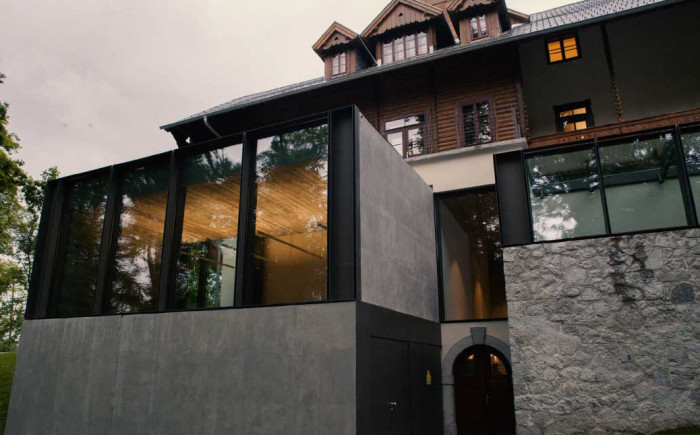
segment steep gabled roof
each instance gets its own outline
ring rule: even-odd
[[[441,9],[422,2],[417,0],[392,0],[381,12],[367,27],[362,33],[362,37],[368,38],[384,32],[379,31],[381,25],[396,12],[401,8],[407,8],[411,10],[421,13],[422,19],[411,19],[399,20],[400,24],[396,26],[409,24],[415,22],[425,21],[426,18],[432,18],[442,15]]]
[[[347,43],[350,42],[359,36],[359,35],[345,26],[335,21],[331,25],[316,43],[312,47],[317,53],[326,49],[333,45],[335,45],[333,39],[336,38],[341,41],[339,44]]]
[[[462,11],[478,5],[485,5],[495,3],[498,1],[496,0],[454,0],[447,5],[447,11],[452,12]]]

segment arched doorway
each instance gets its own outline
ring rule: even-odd
[[[472,434],[505,435],[515,434],[515,426],[512,375],[510,365],[503,354],[490,346],[482,345],[475,345],[462,352],[455,360],[453,367],[455,408],[457,431],[458,435]]]

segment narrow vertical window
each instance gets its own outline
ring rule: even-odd
[[[393,62],[393,43],[392,41],[388,41],[383,44],[382,55],[384,64],[388,64],[392,62]]]
[[[405,52],[404,39],[405,38],[401,37],[395,40],[394,45],[394,57],[396,61],[403,60],[405,57]]]
[[[344,52],[333,55],[332,60],[332,76],[341,75],[347,73],[346,58],[346,53]]]
[[[405,40],[406,48],[406,57],[408,58],[415,57],[416,55],[416,39],[415,35],[408,35]]]
[[[557,63],[562,61],[575,59],[581,57],[578,39],[576,35],[567,35],[554,38],[548,39],[546,43],[548,63]]]
[[[62,222],[61,247],[59,257],[59,266],[55,290],[55,313],[58,317],[91,315],[93,312],[101,243],[107,199],[107,176],[75,182],[68,190],[67,209]]]
[[[169,175],[169,161],[164,161],[133,169],[123,174],[120,189],[119,224],[112,269],[111,291],[108,304],[110,313],[126,313],[155,311],[159,288],[164,225],[167,202]]]
[[[326,124],[257,140],[255,184],[254,235],[252,254],[248,261],[252,262],[253,294],[246,298],[253,305],[308,302],[327,300],[328,256],[327,252],[328,238],[328,128]]]
[[[466,146],[492,142],[492,133],[490,107],[488,100],[465,104],[461,107],[462,129],[463,144]]]
[[[418,53],[419,55],[426,54],[428,53],[428,49],[427,34],[424,32],[420,32],[417,34],[418,44]]]
[[[236,256],[242,157],[242,144],[232,146],[187,157],[182,168],[181,193],[184,197],[184,206],[175,284],[174,309],[189,309],[233,306],[234,301]]]

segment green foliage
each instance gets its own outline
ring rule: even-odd
[[[9,118],[8,114],[9,104],[0,101],[0,351],[9,351],[15,349],[18,341],[32,266],[43,199],[43,193],[47,182],[58,177],[58,170],[54,167],[43,172],[40,179],[35,180],[24,171],[22,161],[13,156],[20,148],[19,138],[8,130]],[[0,73],[0,83],[3,83],[4,75]]]
[[[4,433],[13,379],[16,360],[16,353],[5,353],[0,355],[0,433]]]
[[[690,427],[688,428],[681,428],[662,431],[655,434],[656,435],[700,435],[700,427]]]

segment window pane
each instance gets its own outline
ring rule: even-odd
[[[671,133],[639,138],[625,142],[600,147],[601,164],[612,233],[628,232],[682,226],[687,225],[677,168],[674,137]]]
[[[253,257],[253,304],[294,303],[327,300],[327,240],[328,158],[328,125],[322,125],[259,140],[257,144],[256,169],[256,201],[254,226]]]
[[[470,23],[472,31],[472,39],[478,39],[479,37],[479,25],[476,18],[471,18]]]
[[[169,161],[138,168],[125,173],[122,179],[120,212],[117,245],[114,257],[112,286],[109,307],[110,313],[124,313],[154,311],[156,307],[159,286],[162,246],[167,199],[169,171]]]
[[[417,38],[418,36],[418,54],[424,54],[428,53],[428,51],[427,36],[425,32],[419,32]]]
[[[477,143],[477,135],[475,123],[474,105],[468,105],[463,107],[463,130],[465,142],[465,145],[472,145]]]
[[[444,292],[444,312],[446,321],[506,318],[507,314],[502,254],[500,240],[500,226],[498,216],[497,196],[493,189],[477,191],[440,199],[439,204],[440,218],[443,286]]]
[[[402,36],[401,38],[397,38],[394,43],[395,59],[396,61],[404,59],[404,41]]]
[[[391,133],[387,135],[387,141],[396,149],[399,154],[403,155],[403,133],[401,132],[397,132],[395,133]]]
[[[479,143],[485,143],[490,142],[492,138],[491,133],[490,123],[489,108],[488,102],[481,102],[476,104],[477,115],[478,117],[479,139]]]
[[[562,50],[560,42],[557,40],[555,41],[548,42],[548,46],[549,62],[557,62],[563,60]]]
[[[534,241],[540,241],[564,239],[605,234],[605,226],[595,154],[593,147],[582,150],[564,152],[557,154],[530,156],[526,158],[526,167],[533,225]]]
[[[487,35],[487,31],[486,16],[482,15],[478,17],[478,21],[480,26],[480,30],[481,36],[485,36]]]
[[[383,57],[383,62],[384,64],[391,63],[393,60],[393,46],[391,42],[388,42],[383,44],[383,51],[382,49]]]
[[[408,145],[407,150],[408,156],[413,156],[420,155],[424,153],[424,128],[416,128],[414,129],[409,129],[407,133],[408,139]]]
[[[392,130],[399,128],[401,128],[405,126],[405,118],[395,120],[386,122],[385,125],[385,131]]]
[[[60,263],[63,267],[59,273],[56,289],[57,295],[56,316],[74,316],[89,315],[93,313],[94,300],[100,254],[101,241],[107,198],[107,177],[101,177],[74,183],[68,192],[67,211],[62,223],[65,229],[65,235],[60,236],[65,242],[60,257]]]
[[[181,240],[177,266],[174,304],[176,309],[188,309],[233,306],[234,296],[236,254],[241,172],[242,145],[239,144],[186,158],[182,171],[182,185],[185,201]]]
[[[568,38],[563,40],[563,44],[564,48],[564,52],[566,59],[574,58],[578,56],[578,50],[576,40],[575,38]]]
[[[332,59],[332,75],[337,75],[339,72],[339,58],[336,54]]]
[[[406,56],[410,58],[411,57],[415,57],[416,55],[415,35],[410,35],[406,37]]]
[[[700,214],[700,131],[685,131],[682,135],[682,142],[684,147],[686,163],[692,192],[695,205],[696,213]]]

